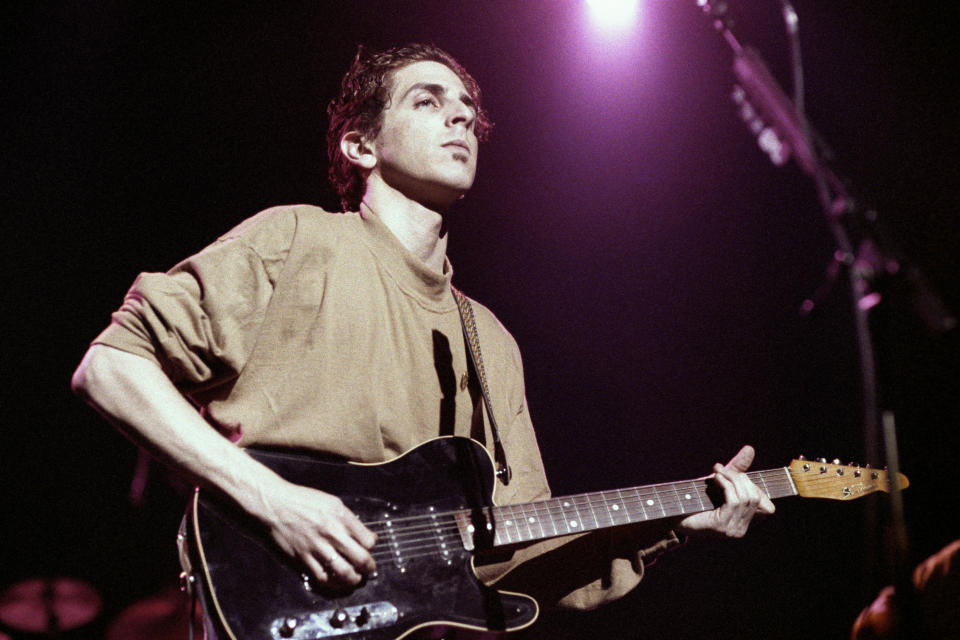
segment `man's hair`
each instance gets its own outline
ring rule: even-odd
[[[344,210],[356,210],[359,206],[364,188],[364,181],[359,168],[352,164],[341,151],[340,140],[345,133],[354,130],[369,138],[377,135],[382,123],[382,113],[389,105],[393,72],[415,62],[433,61],[446,65],[459,77],[476,107],[475,133],[481,142],[486,139],[493,124],[481,105],[481,91],[475,79],[449,54],[435,46],[424,44],[409,44],[404,46],[391,48],[381,52],[369,52],[361,45],[342,83],[339,95],[331,101],[328,107],[329,125],[327,136],[330,180],[340,197]]]

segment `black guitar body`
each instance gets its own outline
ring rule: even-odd
[[[528,596],[498,592],[479,583],[473,572],[470,551],[466,550],[451,511],[470,510],[477,532],[487,532],[481,509],[490,505],[494,477],[490,457],[478,443],[464,438],[450,437],[432,440],[385,464],[363,465],[323,461],[308,455],[273,451],[249,451],[251,455],[288,480],[339,496],[365,523],[377,523],[378,541],[373,551],[379,566],[357,589],[341,593],[325,593],[314,586],[297,563],[275,547],[265,531],[241,512],[198,492],[192,504],[191,556],[208,617],[218,626],[223,637],[242,639],[307,639],[334,638],[376,640],[410,637],[437,638],[454,628],[458,637],[486,637],[521,629],[533,623],[539,613],[536,602]],[[478,534],[474,547],[483,548],[487,542]],[[417,526],[411,535],[410,517],[416,518]]]

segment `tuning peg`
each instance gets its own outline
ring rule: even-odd
[[[823,464],[827,463],[827,462],[826,458],[822,457],[820,458],[818,458],[817,461]]]
[[[841,463],[839,459],[838,458],[834,458],[836,459],[833,459],[832,464],[836,465],[840,465]]]
[[[802,461],[807,459],[805,457],[805,456],[801,454],[802,455],[797,456],[797,459]]]

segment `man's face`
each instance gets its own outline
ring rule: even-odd
[[[476,117],[475,106],[461,80],[449,67],[435,61],[419,61],[393,72],[389,106],[383,111],[380,131],[370,143],[377,159],[372,171],[379,174],[382,180],[408,197],[426,205],[448,206],[472,186],[476,170],[478,143],[474,130]]]

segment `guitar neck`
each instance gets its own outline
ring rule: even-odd
[[[485,523],[477,522],[468,511],[459,512],[455,516],[462,540],[468,549],[473,549],[476,526],[485,527],[493,533],[491,546],[507,546],[555,537],[696,513],[713,509],[717,506],[708,493],[710,486],[705,478],[580,494],[529,503],[490,507],[484,510]],[[787,468],[750,472],[747,476],[772,499],[797,495],[798,491]]]

